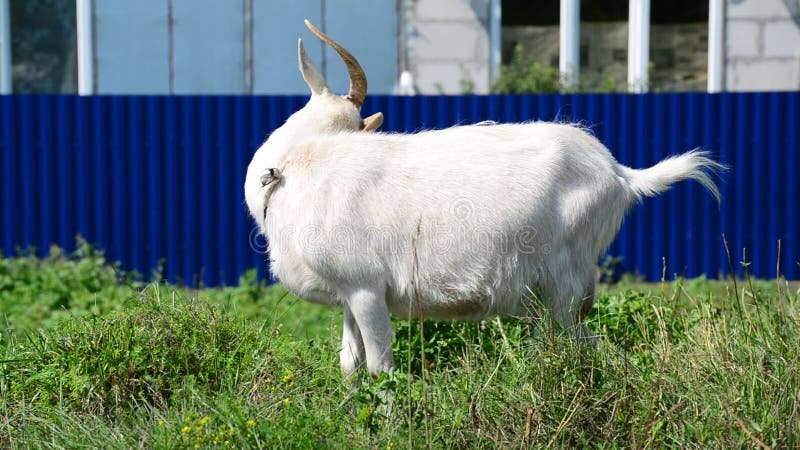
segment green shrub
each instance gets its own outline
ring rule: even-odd
[[[173,396],[190,387],[195,391],[214,392],[235,382],[236,374],[250,374],[268,353],[256,327],[232,319],[205,303],[198,303],[179,298],[175,300],[161,299],[157,292],[146,295],[140,304],[131,303],[125,312],[113,313],[102,317],[94,316],[66,320],[51,332],[42,332],[24,341],[15,351],[15,360],[4,367],[13,382],[6,386],[4,394],[10,398],[34,398],[78,411],[110,413],[122,408],[132,408],[139,404],[162,406],[168,405]]]
[[[32,256],[21,255],[16,258],[0,258],[0,317],[4,322],[0,335],[0,340],[8,340],[11,335],[23,336],[36,328],[51,328],[62,318],[76,314],[100,314],[123,307],[125,301],[134,298],[136,288],[141,286],[132,275],[121,273],[116,265],[107,263],[103,253],[85,242],[79,240],[77,248],[73,254],[66,254],[58,247],[51,247],[49,256],[42,259]]]
[[[499,75],[490,88],[490,92],[496,94],[549,94],[563,92],[579,93],[598,92],[604,93],[611,92],[627,92],[627,86],[625,82],[616,80],[613,76],[607,73],[589,77],[583,73],[577,86],[566,86],[563,82],[560,72],[557,68],[526,60],[523,54],[523,46],[519,43],[514,49],[511,61],[501,66]]]
[[[559,71],[555,68],[542,65],[538,63],[525,61],[522,55],[522,45],[517,45],[514,50],[512,60],[507,64],[501,66],[499,76],[490,89],[491,93],[500,94],[541,93],[556,93],[562,90]]]

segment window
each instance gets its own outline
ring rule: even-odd
[[[77,63],[75,0],[10,0],[10,9],[12,68],[13,93],[75,93],[77,89]]]

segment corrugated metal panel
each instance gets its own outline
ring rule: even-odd
[[[247,268],[258,267],[264,277],[267,260],[251,248],[265,245],[254,238],[241,191],[248,162],[261,141],[305,102],[305,97],[115,96],[0,96],[0,198],[2,250],[7,255],[34,245],[43,253],[52,242],[71,250],[77,234],[105,249],[109,257],[147,276],[162,263],[165,276],[172,281],[206,285],[233,284]],[[800,93],[786,93],[687,94],[410,97],[373,96],[365,103],[364,114],[384,111],[387,131],[408,131],[488,120],[507,121],[544,120],[581,121],[603,140],[621,162],[634,167],[650,166],[666,156],[697,147],[709,149],[732,169],[721,184],[724,200],[721,208],[694,182],[681,183],[661,197],[646,200],[632,211],[608,254],[623,256],[623,269],[660,280],[665,257],[667,274],[716,276],[729,271],[720,235],[725,232],[738,267],[744,247],[754,275],[774,278],[780,238],[782,271],[791,278],[800,278],[800,243],[797,238],[800,182],[800,126]]]

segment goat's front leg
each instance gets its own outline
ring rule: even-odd
[[[356,371],[363,365],[365,355],[364,344],[359,327],[349,307],[345,304],[343,309],[344,311],[344,318],[342,340],[342,346],[340,352],[340,366],[343,377],[346,381],[351,378]]]
[[[388,372],[394,368],[392,345],[394,332],[385,298],[385,289],[368,289],[361,288],[349,291],[345,297],[345,308],[351,312],[363,339],[367,368],[371,376],[376,377],[381,372]]]

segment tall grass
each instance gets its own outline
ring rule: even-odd
[[[778,281],[741,280],[737,283],[699,279],[647,284],[625,281],[600,291],[588,325],[603,337],[596,351],[577,345],[550,326],[549,320],[492,320],[475,323],[425,322],[424,340],[418,322],[396,322],[395,357],[399,368],[374,380],[365,376],[357,388],[343,384],[337,367],[341,311],[308,304],[287,294],[281,286],[263,286],[250,273],[235,287],[194,291],[160,284],[135,283],[104,262],[101,254],[83,248],[77,255],[56,255],[46,259],[22,258],[0,260],[0,312],[5,323],[0,351],[0,446],[7,448],[407,448],[583,447],[598,448],[691,447],[746,447],[797,448],[800,444],[800,331],[800,303],[797,286]]]

